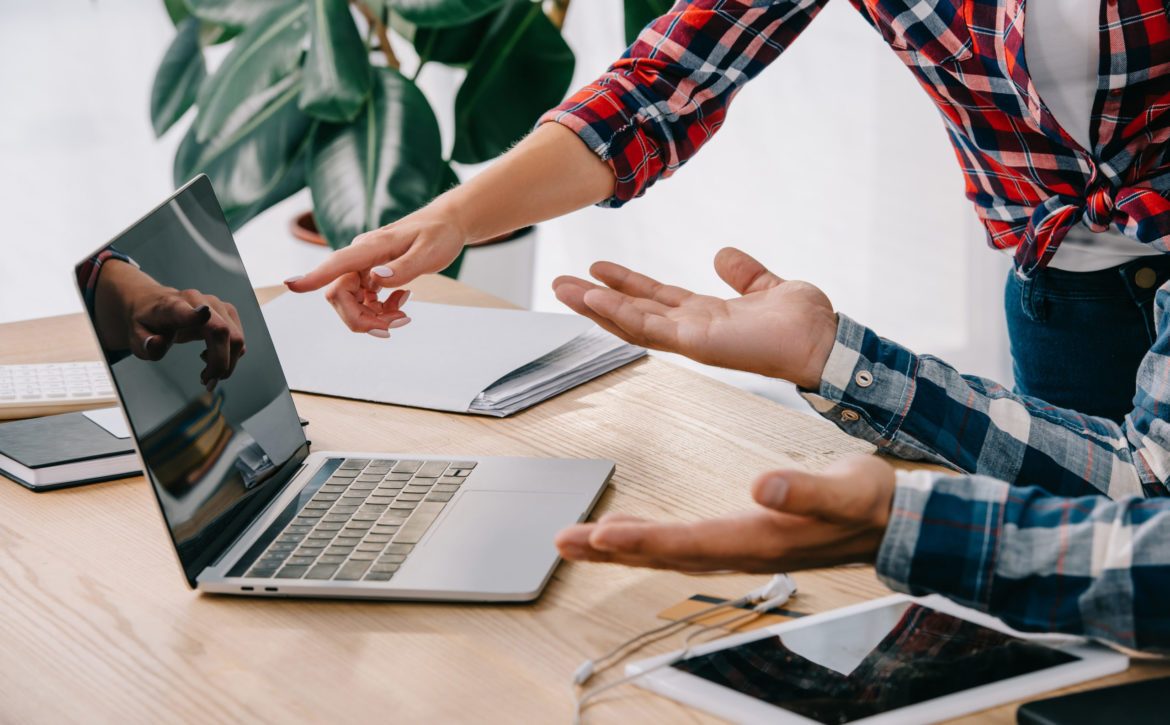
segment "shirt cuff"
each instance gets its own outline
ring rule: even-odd
[[[896,484],[886,531],[879,549],[875,567],[879,579],[892,590],[905,593],[910,593],[910,574],[922,518],[931,487],[931,472],[923,470],[910,471],[896,470]]]
[[[643,194],[665,170],[657,147],[625,108],[620,98],[616,98],[599,82],[578,92],[558,106],[543,114],[536,125],[555,122],[574,132],[598,157],[609,165],[615,176],[615,187],[613,196],[598,203],[600,207],[617,208],[623,206],[626,202]]]
[[[836,339],[824,370],[818,391],[800,390],[800,394],[818,413],[832,422],[849,435],[866,440],[880,447],[888,447],[900,428],[913,400],[918,359],[913,353],[879,336],[843,314],[839,314]]]
[[[1004,505],[1009,487],[1007,483],[983,476],[958,476],[927,470],[904,471],[899,469],[888,524],[874,565],[878,578],[892,590],[917,595],[940,593],[965,605],[985,610],[989,608],[992,585],[997,569],[1001,537],[1004,533]]]

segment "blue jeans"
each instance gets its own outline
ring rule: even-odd
[[[1004,300],[1015,379],[1015,391],[1066,408],[1120,422],[1132,409],[1137,367],[1155,339],[1153,300],[1158,287],[1170,277],[1170,254],[1140,259],[1102,271],[1080,273],[1057,270],[1040,270],[1033,279],[1023,280],[1013,271],[1008,274]]]

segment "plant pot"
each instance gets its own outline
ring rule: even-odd
[[[290,231],[294,237],[306,242],[322,246],[329,246],[327,242],[319,232],[314,220],[311,211],[306,211],[293,219],[290,223]]]

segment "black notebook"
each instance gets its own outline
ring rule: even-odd
[[[1017,712],[1017,722],[1021,725],[1071,725],[1109,723],[1117,725],[1141,725],[1170,722],[1170,707],[1167,703],[1167,692],[1170,687],[1170,677],[1162,677],[1153,679],[1063,695],[1022,704]]]
[[[80,412],[0,423],[0,473],[33,490],[44,490],[120,478],[140,472],[141,467],[131,439],[118,437]]]

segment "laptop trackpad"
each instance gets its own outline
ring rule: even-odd
[[[397,587],[440,590],[521,594],[536,592],[558,557],[553,541],[555,534],[562,528],[578,521],[591,502],[588,495],[564,493],[467,491],[453,503],[455,508],[435,525],[439,528],[430,533],[395,576],[393,582]]]

